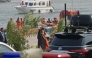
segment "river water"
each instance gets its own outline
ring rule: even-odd
[[[54,16],[55,17],[59,18],[59,15],[60,11],[64,9],[64,5],[66,2],[66,8],[68,9],[79,10],[81,14],[92,14],[92,0],[51,0],[52,6],[55,8],[55,12],[53,13],[39,14],[34,14],[34,16],[46,17],[44,18],[48,19],[46,18],[51,18],[53,21]],[[0,29],[2,27],[6,28],[7,26],[7,24],[11,17],[12,19],[13,17],[13,19],[15,22],[18,17],[22,17],[22,18],[27,14],[18,14],[17,9],[16,11],[15,6],[19,5],[21,1],[22,0],[11,0],[13,1],[9,2],[0,3]]]

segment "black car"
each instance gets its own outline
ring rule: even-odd
[[[53,52],[62,52],[60,51],[66,52],[70,54],[72,58],[86,58],[87,55],[87,58],[90,57],[92,58],[91,54],[92,56],[92,24],[91,20],[92,22],[91,15],[85,15],[81,14],[83,15],[77,15],[73,16],[70,22],[70,26],[69,27],[67,26],[65,27],[64,32],[59,32],[54,35],[54,37],[49,46],[47,49],[47,51],[51,52],[55,51]],[[74,53],[71,53],[72,52]]]
[[[55,50],[62,51],[66,51],[78,53],[80,54],[78,55],[82,54],[80,55],[84,57],[87,52],[92,49],[92,34],[86,33],[87,32],[83,33],[70,33],[58,32],[60,33],[56,33],[55,36],[51,42],[47,50],[50,51]]]

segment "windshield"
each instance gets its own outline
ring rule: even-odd
[[[82,44],[83,37],[82,37],[78,35],[55,35],[55,39],[54,37],[51,43],[51,45],[60,46],[81,46]]]
[[[5,52],[7,52],[14,51],[8,47],[4,45],[0,44],[0,53]]]

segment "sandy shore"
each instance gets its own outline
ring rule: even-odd
[[[37,35],[35,36],[30,36],[26,38],[28,40],[28,44],[31,46],[36,46],[37,44],[38,39],[37,41]]]

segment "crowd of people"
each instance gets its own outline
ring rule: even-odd
[[[49,42],[46,36],[46,33],[44,28],[43,27],[39,27],[41,28],[39,29],[37,37],[38,41],[38,48],[42,48],[42,50],[44,50],[49,46]],[[5,32],[6,32],[4,28],[0,28],[0,41],[6,43],[7,43],[7,40]],[[16,21],[17,25],[17,28],[20,29],[21,29],[24,23],[23,19],[18,17]],[[50,19],[49,17],[47,23],[52,23],[50,20]],[[13,21],[12,17],[11,19],[10,17],[10,21]],[[53,22],[54,22],[54,21],[53,20]]]
[[[42,18],[41,23],[46,25],[49,26],[58,25],[58,19],[56,18],[55,17],[53,21],[52,22],[50,18],[48,18],[47,22],[45,18]]]

